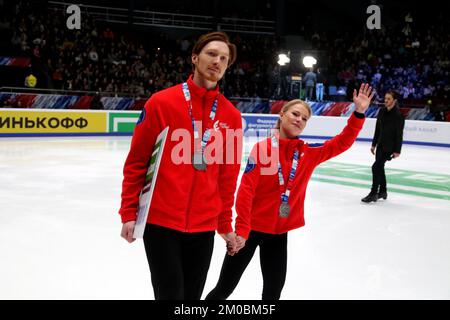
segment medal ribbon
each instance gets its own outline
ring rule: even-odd
[[[194,132],[194,147],[196,150],[196,146],[198,146],[198,142],[200,135],[193,116],[191,99],[190,92],[188,86],[186,82],[182,84],[182,87],[186,102],[189,104],[189,114],[191,118],[193,130]],[[206,129],[203,135],[201,142],[201,152],[203,158],[204,149],[206,146],[208,141],[209,141],[211,134],[211,129],[209,128],[207,129]],[[214,122],[215,117],[217,108],[217,103],[218,105],[217,99],[215,99],[209,116],[212,122]]]
[[[288,203],[288,200],[290,195],[290,191],[292,187],[298,164],[299,156],[299,151],[295,149],[292,162],[292,166],[290,170],[289,177],[285,192],[284,191],[281,195],[281,202],[284,203]],[[278,161],[278,171],[279,185],[282,186],[284,185],[284,180],[280,161]],[[278,148],[278,141],[277,139],[273,134],[271,138],[272,144],[272,149],[274,148]]]

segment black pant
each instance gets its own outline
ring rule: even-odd
[[[151,274],[151,278],[155,297],[156,300],[200,300],[203,291],[212,255],[214,242],[215,231],[206,232],[190,233],[179,232],[175,230],[151,224],[147,224],[143,239]]]
[[[247,266],[251,260],[258,245],[260,246],[260,261],[263,278],[263,285],[262,300],[279,300],[285,282],[287,263],[287,233],[279,235],[274,235],[255,231],[251,231],[248,239],[243,249],[233,256],[226,255],[223,264],[218,282],[215,288],[207,295],[206,300],[223,300],[228,298],[234,290]]]
[[[387,185],[385,173],[385,165],[386,161],[391,160],[392,152],[387,152],[383,151],[382,147],[378,146],[376,149],[375,161],[372,167],[372,177],[373,179],[371,192],[377,193],[378,192],[385,192],[387,189]]]

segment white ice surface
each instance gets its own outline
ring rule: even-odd
[[[128,243],[120,237],[121,220],[117,212],[119,207],[123,164],[129,148],[130,137],[102,137],[60,138],[0,138],[0,299],[153,299],[150,276],[142,242]],[[390,193],[387,201],[364,206],[359,199],[369,191],[358,188],[311,181],[308,188],[305,206],[306,227],[289,232],[288,244],[288,272],[281,299],[450,299],[450,201]],[[450,149],[404,145],[401,157],[387,164],[389,168],[435,173],[449,174]],[[262,287],[258,250],[230,299],[260,299]],[[371,166],[370,143],[357,142],[351,149],[332,161]],[[216,235],[214,252],[203,296],[213,288],[218,277],[225,249],[224,241]]]

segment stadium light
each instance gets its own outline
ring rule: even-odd
[[[280,66],[284,66],[286,64],[290,62],[290,58],[285,54],[279,54],[278,57],[278,61],[277,61]]]
[[[314,57],[310,56],[305,56],[303,59],[303,65],[307,68],[312,68],[317,62],[317,61]]]

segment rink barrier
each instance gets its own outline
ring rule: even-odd
[[[56,109],[60,110],[71,109],[84,110],[93,109],[94,94],[86,95],[55,94],[41,93],[32,93],[0,92],[0,106],[4,106],[13,108],[34,109]],[[281,108],[288,100],[274,100],[270,99],[254,98],[230,97],[229,99],[233,104],[241,113],[264,114],[278,114]],[[340,102],[332,101],[309,101],[314,116],[348,116],[354,109],[354,103],[350,101],[344,101]],[[100,101],[105,110],[126,111],[141,110],[147,101],[147,98],[140,97],[136,98],[123,96],[102,96]],[[402,104],[400,110],[407,120],[420,120],[433,121],[436,117],[425,105],[418,108],[413,108]],[[380,108],[378,104],[375,103],[370,105],[365,115],[369,118],[376,118]],[[450,112],[446,111],[444,118],[450,121]]]
[[[55,136],[131,136],[141,111],[90,110],[65,110],[43,109],[0,109],[0,137],[32,137]],[[408,144],[429,146],[450,147],[450,123],[430,121],[405,120],[404,143]],[[348,117],[330,116],[313,116],[310,120],[302,135],[303,139],[316,139],[327,140],[339,133],[346,124]],[[243,113],[243,129],[246,136],[266,137],[275,125],[279,115],[265,114],[249,114]],[[376,118],[367,118],[363,128],[358,136],[357,140],[371,142],[375,128]]]

